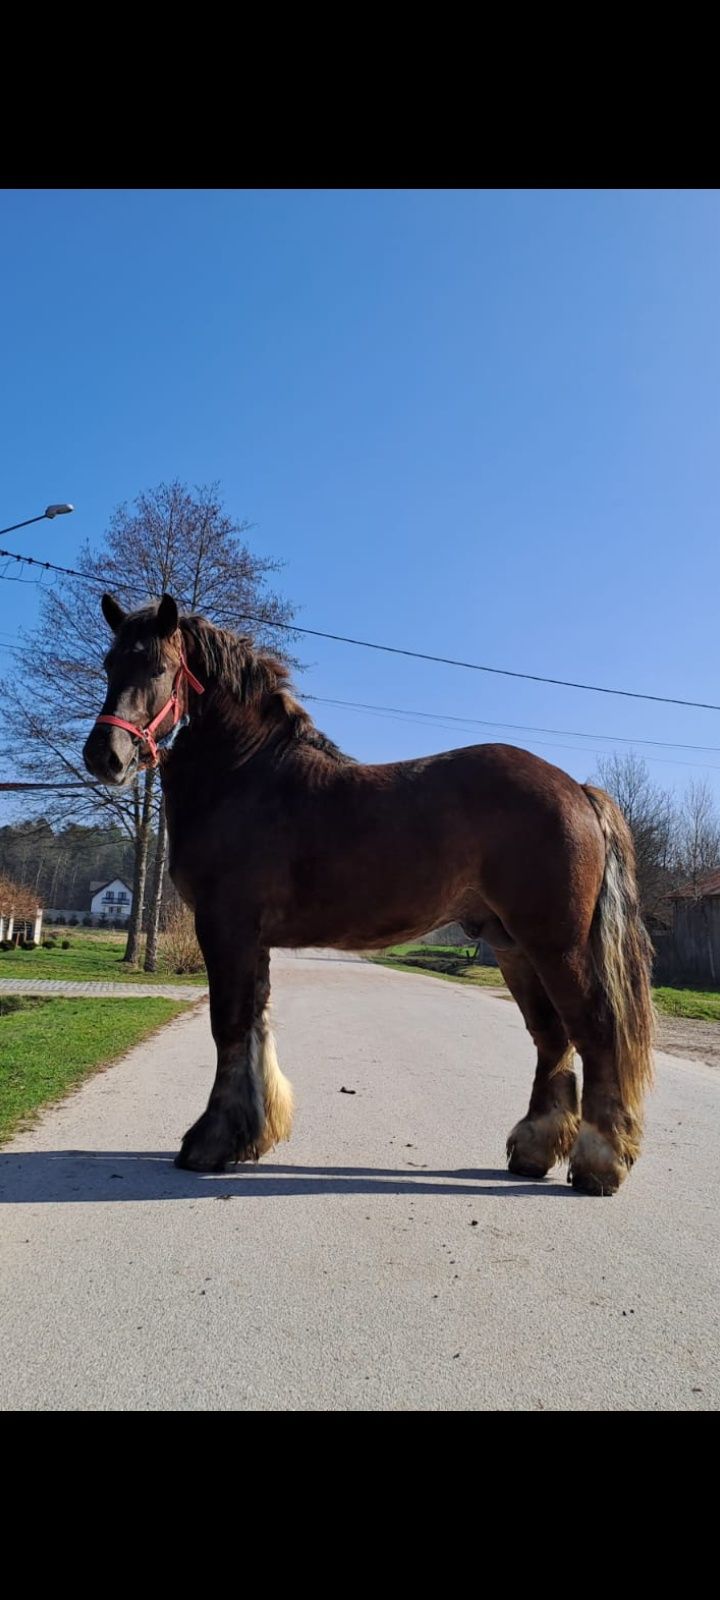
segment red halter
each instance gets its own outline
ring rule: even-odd
[[[125,720],[110,714],[99,715],[96,719],[96,723],[117,726],[132,734],[142,743],[147,744],[151,758],[150,765],[157,766],[159,761],[158,743],[153,734],[171,709],[173,714],[172,729],[176,727],[181,715],[178,690],[181,679],[185,677],[190,687],[200,694],[204,693],[204,687],[192,673],[181,649],[180,654],[180,663],[173,684],[171,696],[150,724],[143,729]]]

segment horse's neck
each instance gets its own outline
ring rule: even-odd
[[[242,704],[234,692],[219,679],[209,678],[201,706],[189,705],[188,726],[178,747],[186,757],[202,763],[210,762],[219,769],[250,762],[266,751],[277,751],[278,747],[292,739],[292,718],[279,699],[270,713],[267,700]]]

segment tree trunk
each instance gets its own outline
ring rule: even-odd
[[[144,965],[144,970],[148,972],[156,972],[160,920],[163,892],[165,865],[167,850],[167,832],[164,796],[159,805],[157,841],[150,904],[150,909]]]
[[[145,902],[145,893],[150,827],[151,804],[154,779],[154,771],[151,767],[146,773],[141,815],[139,812],[139,797],[137,803],[136,814],[139,818],[136,832],[133,889],[133,900],[126,947],[123,961],[132,964],[136,964],[139,956],[140,942]]]
[[[49,904],[54,908],[56,907],[58,898],[58,884],[65,867],[65,856],[61,851],[58,855],[54,871],[49,897]]]

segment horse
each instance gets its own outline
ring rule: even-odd
[[[217,1069],[207,1108],[183,1137],[176,1165],[207,1172],[260,1156],[291,1135],[293,1092],[278,1063],[269,1020],[270,949],[326,947],[365,953],[421,937],[431,928],[458,921],[469,939],[488,941],[537,1050],[536,1069],[528,1110],[507,1136],[506,1156],[511,1173],[539,1180],[558,1162],[568,1161],[568,1182],[587,1195],[615,1193],[640,1152],[644,1095],[652,1080],[653,1011],[650,986],[651,947],[640,916],[633,843],[624,817],[607,794],[520,748],[492,742],[391,764],[359,764],[324,737],[293,693],[284,662],[197,615],[182,615],[171,595],[129,614],[107,593],[100,603],[113,637],[105,662],[108,695],[82,752],[89,773],[109,786],[125,785],[148,762],[159,765],[166,806],[171,880],[193,913],[208,976]],[[581,1103],[574,1068],[575,1051],[584,1066]]]

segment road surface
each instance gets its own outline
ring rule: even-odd
[[[298,1113],[294,1140],[256,1166],[213,1177],[180,1172],[171,1163],[181,1135],[203,1106],[211,1082],[213,1057],[206,1004],[91,1081],[0,1153],[0,1407],[16,1410],[440,1410],[717,1410],[720,1402],[717,1307],[720,1302],[717,1189],[720,1073],[701,1064],[660,1056],[644,1156],[618,1197],[602,1200],[576,1195],[563,1175],[539,1185],[508,1177],[503,1164],[504,1137],[528,1100],[531,1072],[530,1043],[512,1002],[421,975],[405,975],[341,957],[274,958],[274,1001],[280,1060],[297,1087]]]

